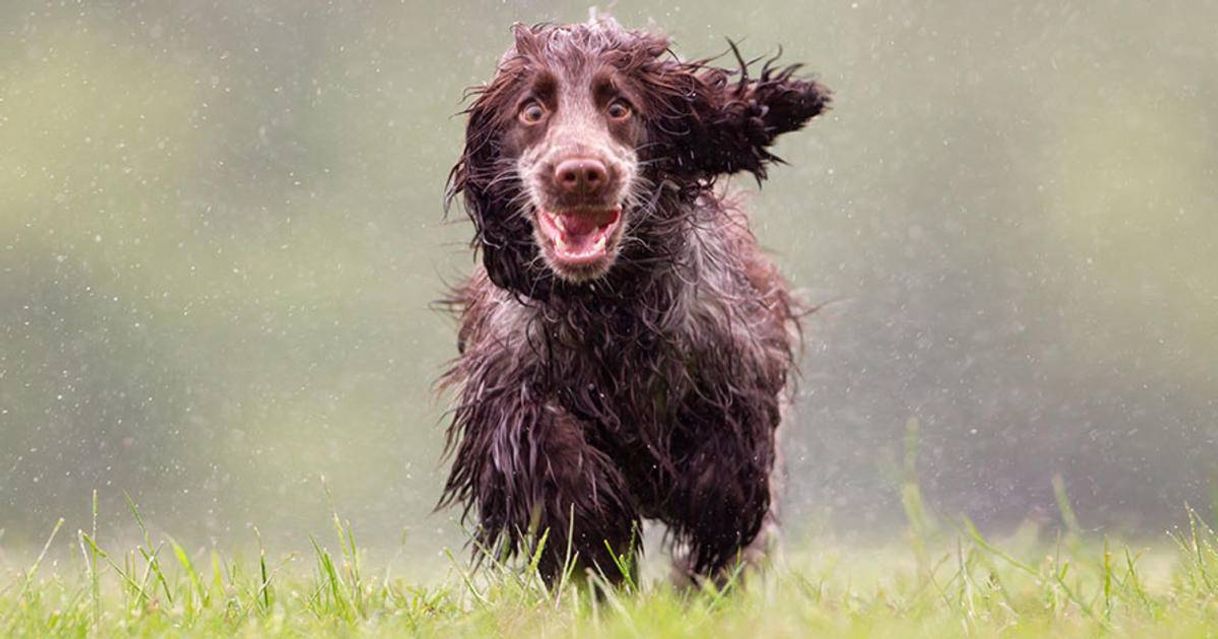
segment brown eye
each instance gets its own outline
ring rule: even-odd
[[[523,105],[519,113],[519,117],[521,121],[527,124],[534,124],[540,121],[545,116],[545,110],[537,101],[529,101]]]
[[[606,112],[611,119],[618,120],[622,120],[628,118],[632,113],[631,107],[623,101],[619,100],[616,100],[608,105]]]

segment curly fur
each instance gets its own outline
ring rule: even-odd
[[[464,152],[450,175],[450,198],[461,197],[474,226],[483,264],[448,300],[460,319],[459,356],[441,382],[457,394],[447,444],[453,463],[440,505],[461,504],[467,517],[475,517],[480,544],[507,554],[529,549],[530,532],[550,531],[539,568],[548,581],[557,577],[569,545],[581,564],[616,576],[610,554],[638,550],[638,526],[644,518],[664,521],[674,542],[688,549],[687,565],[697,574],[715,575],[754,544],[771,514],[771,481],[782,398],[794,365],[799,310],[777,269],[759,250],[743,212],[713,189],[718,176],[747,171],[760,181],[777,158],[768,150],[778,135],[798,129],[828,106],[828,91],[818,83],[795,76],[798,66],[774,67],[771,60],[753,77],[744,61],[733,71],[702,61],[682,61],[670,54],[666,37],[622,28],[609,19],[577,25],[516,26],[514,46],[503,56],[493,81],[473,91]],[[641,128],[634,152],[637,163],[620,257],[602,277],[577,283],[559,277],[540,259],[526,192],[512,162],[519,153],[510,138],[522,80],[544,68],[564,79],[591,65],[606,66],[635,84]]]

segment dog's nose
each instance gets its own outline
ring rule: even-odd
[[[604,189],[608,181],[607,171],[604,163],[598,160],[585,158],[563,160],[555,167],[555,181],[561,190],[568,194],[594,195]]]

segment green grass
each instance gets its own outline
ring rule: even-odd
[[[1193,514],[1188,530],[1149,550],[1081,537],[1072,525],[1051,544],[1031,525],[998,543],[985,538],[966,521],[953,528],[928,520],[915,486],[904,495],[911,522],[905,542],[873,549],[820,543],[780,559],[769,571],[735,582],[724,589],[674,590],[656,575],[643,577],[642,584],[609,589],[597,576],[547,592],[528,561],[507,565],[488,560],[480,570],[470,570],[465,559],[453,558],[447,577],[426,583],[367,569],[349,525],[335,515],[333,539],[313,541],[310,553],[272,560],[262,551],[253,560],[226,559],[215,552],[191,551],[169,538],[154,540],[134,504],[128,503],[142,541],[121,554],[103,546],[93,530],[75,532],[73,558],[50,562],[48,550],[63,546],[69,535],[57,524],[42,553],[0,583],[0,636],[35,637],[285,636],[592,637],[1073,637],[1116,636],[1208,637],[1218,635],[1218,534]],[[647,565],[658,573],[658,559]]]

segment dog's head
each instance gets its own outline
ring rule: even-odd
[[[465,150],[450,176],[449,198],[461,193],[473,221],[487,274],[497,285],[532,297],[547,289],[553,276],[572,285],[597,279],[608,273],[618,258],[624,239],[664,185],[695,193],[722,174],[748,170],[760,179],[774,157],[767,150],[777,135],[799,128],[826,107],[829,93],[818,83],[795,77],[796,66],[777,69],[766,65],[757,77],[749,78],[746,63],[731,71],[701,62],[682,62],[669,54],[667,37],[622,28],[609,18],[578,25],[515,26],[515,44],[503,55],[493,81],[473,91],[476,99],[469,109]]]

